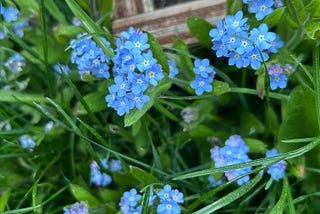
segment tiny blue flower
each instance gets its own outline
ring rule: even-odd
[[[192,81],[190,85],[191,87],[191,88],[195,89],[196,94],[199,96],[203,94],[203,92],[210,92],[214,89],[213,88],[211,84],[213,80],[213,78],[209,76],[208,78],[204,78],[200,76],[197,75],[195,80]]]
[[[195,66],[193,70],[194,70],[194,73],[201,76],[202,77],[206,78],[210,75],[209,74],[213,72],[213,68],[210,65],[210,64],[209,60],[205,58],[206,59],[201,60],[197,59],[194,61],[194,66]]]
[[[257,28],[253,28],[250,32],[250,37],[249,37],[261,51],[265,50],[271,47],[271,43],[276,39],[276,34],[272,32],[268,32],[268,27],[267,25],[263,23]]]
[[[161,65],[159,64],[153,64],[150,68],[146,70],[146,76],[145,74],[146,79],[151,85],[156,86],[158,83],[158,81],[164,78],[164,74],[163,74]]]
[[[121,164],[120,160],[118,160],[112,159],[110,163],[110,171],[113,172],[117,172],[122,170]]]
[[[274,1],[272,0],[255,0],[257,1],[252,1],[249,5],[248,11],[251,13],[255,13],[257,15],[255,15],[257,20],[261,20],[266,16],[272,13],[273,12],[273,8],[272,7],[274,3]]]
[[[286,161],[282,160],[277,163],[271,166],[267,169],[267,173],[271,175],[272,179],[277,180],[282,179],[284,177],[286,166]],[[279,155],[278,151],[275,149],[271,149],[273,150],[268,150],[266,153],[266,157],[271,157]]]
[[[137,190],[136,189],[132,189],[129,191],[124,193],[123,196],[125,201],[128,206],[133,207],[137,205],[139,200],[143,197],[139,194],[137,194]]]
[[[63,213],[66,214],[89,214],[88,208],[88,204],[86,202],[82,201],[81,202],[77,202],[75,203],[70,207],[69,208],[65,207],[63,209]]]
[[[273,91],[274,90],[278,88],[286,88],[287,84],[287,82],[288,78],[283,74],[279,74],[281,75],[270,75],[270,87]]]
[[[19,140],[22,148],[27,149],[31,152],[33,151],[33,149],[36,145],[35,141],[28,135],[24,135],[20,137]]]
[[[181,208],[176,203],[172,202],[163,202],[159,204],[157,208],[157,213],[160,214],[180,214],[181,212]]]
[[[17,21],[19,12],[18,10],[12,7],[6,7],[8,8],[3,8],[2,12],[3,18],[5,22],[10,22]]]
[[[175,63],[173,60],[169,59],[168,61],[169,67],[169,78],[174,78],[179,72]]]

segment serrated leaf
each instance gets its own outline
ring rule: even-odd
[[[157,59],[157,63],[161,65],[164,73],[167,75],[168,75],[169,71],[169,67],[168,60],[163,51],[160,45],[155,37],[151,34],[147,32],[148,38],[148,43],[150,44],[150,48],[152,52],[154,57]]]
[[[107,106],[104,98],[106,94],[105,92],[98,91],[89,94],[83,97],[84,101],[89,104],[91,112],[97,112],[101,110],[106,108],[106,106]],[[78,114],[86,114],[88,113],[82,104],[80,104],[79,107]]]
[[[269,27],[270,28],[277,24],[280,20],[281,19],[283,14],[285,10],[285,7],[281,7],[276,9],[264,19],[264,23],[266,23]]]
[[[213,86],[213,92],[211,94],[215,96],[219,96],[229,91],[230,91],[230,87],[228,83],[222,81],[214,80],[212,84]]]
[[[97,198],[96,198],[88,191],[82,187],[78,185],[74,184],[71,184],[70,187],[71,191],[75,198],[79,201],[87,201],[90,207],[91,206],[98,206],[100,203]]]
[[[142,186],[146,186],[152,183],[156,183],[159,182],[158,179],[151,174],[145,171],[144,170],[134,166],[130,166],[130,173],[139,181]]]
[[[149,90],[146,94],[147,95],[150,97],[150,101],[144,104],[143,108],[141,110],[135,109],[131,110],[128,114],[126,114],[124,118],[124,122],[125,126],[130,126],[132,125],[140,119],[153,105],[156,100],[158,95],[162,92],[167,91],[171,86],[171,82],[159,82],[161,83],[157,86]]]
[[[228,194],[209,205],[193,213],[196,214],[208,214],[212,213],[217,210],[233,202],[245,194],[249,192],[252,188],[256,186],[256,184],[260,181],[262,177],[262,173],[258,173],[252,180],[242,185],[242,186]]]
[[[194,37],[196,37],[200,44],[209,49],[213,46],[211,37],[209,35],[210,30],[214,27],[208,22],[204,19],[200,17],[196,16],[192,16],[188,18],[187,23],[189,30]]]
[[[306,33],[310,39],[316,40],[320,39],[320,20],[315,20],[317,21],[310,21],[306,24],[305,29]]]

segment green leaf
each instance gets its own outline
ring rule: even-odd
[[[77,26],[69,26],[59,25],[53,29],[54,31],[54,35],[56,39],[60,42],[64,43],[68,43],[71,38],[76,37],[74,36],[80,33],[84,31],[83,30],[81,27]]]
[[[281,195],[279,200],[273,208],[269,213],[270,214],[278,214],[283,213],[284,209],[286,206],[287,200],[289,189],[289,185],[287,179],[283,179],[283,186]]]
[[[302,0],[284,0],[284,5],[288,6],[287,7],[286,10],[286,14],[288,18],[288,19],[292,20],[292,22],[297,24],[297,26],[301,26],[306,22],[307,16],[304,4]]]
[[[299,85],[294,88],[290,94],[286,109],[284,111],[284,118],[282,124],[280,125],[279,136],[279,140],[285,139],[302,138],[318,136],[319,132],[316,116],[316,107],[314,97],[314,92],[305,87]]]
[[[42,95],[34,94],[21,93],[16,91],[4,90],[0,90],[0,102],[8,102],[12,103],[19,102],[38,102],[42,103],[47,102],[46,98]]]
[[[266,23],[269,27],[270,28],[276,25],[280,20],[285,10],[285,7],[281,7],[276,9],[264,19],[264,23]]]
[[[0,212],[4,211],[6,207],[8,201],[10,197],[11,190],[12,189],[8,188],[2,193],[2,195],[0,199]]]
[[[240,10],[242,10],[242,1],[228,0],[227,1],[227,14],[228,14],[232,15],[237,13]]]
[[[74,184],[71,184],[70,187],[71,191],[75,198],[79,201],[87,201],[90,207],[91,206],[96,206],[100,205],[100,203],[97,198],[96,198],[88,191],[82,187],[78,185]]]
[[[319,20],[314,20],[316,21],[310,21],[306,24],[305,29],[306,33],[310,39],[316,40],[320,39],[320,24]]]
[[[315,98],[316,114],[318,125],[319,131],[320,129],[320,48],[319,43],[314,47],[313,52],[313,59],[314,77],[314,88]]]
[[[75,0],[66,0],[66,2],[71,10],[74,14],[81,22],[84,27],[89,33],[94,35],[97,34],[104,34],[104,35],[111,44],[113,44],[113,38],[111,34],[105,28],[105,31],[102,31],[96,24],[82,9]],[[99,36],[94,36],[94,38],[98,44],[100,46],[101,46],[108,56],[111,58],[114,56],[113,52],[103,41]]]
[[[165,55],[160,45],[156,39],[153,35],[147,32],[148,38],[148,43],[150,44],[150,48],[152,52],[154,57],[157,59],[158,63],[162,66],[163,72],[167,75],[169,74],[169,70],[168,59]]]
[[[266,130],[265,129],[264,125],[253,113],[249,112],[245,111],[247,112],[241,112],[240,117],[240,126],[243,131],[246,135],[250,135],[262,133]]]
[[[243,139],[249,148],[249,151],[255,153],[265,153],[267,151],[266,146],[266,144],[264,142],[257,139],[251,138],[243,138]]]
[[[104,100],[104,98],[106,94],[105,92],[97,91],[84,96],[83,98],[85,103],[86,103],[90,104],[90,108],[91,112],[97,112],[101,110],[106,108],[106,103]],[[88,113],[82,104],[80,104],[79,107],[78,114],[86,114]]]
[[[64,15],[57,6],[55,2],[52,0],[46,0],[45,3],[46,8],[49,12],[60,24],[65,24],[66,26],[67,22],[66,19]]]
[[[213,212],[233,202],[247,193],[254,187],[255,187],[257,183],[261,180],[263,174],[262,173],[258,173],[252,180],[242,185],[242,186],[228,194],[209,205],[193,213],[196,214],[208,214]]]
[[[130,166],[130,173],[139,181],[142,186],[146,186],[150,184],[159,182],[158,179],[151,174],[139,168],[134,166]]]
[[[173,44],[175,49],[176,48],[178,50],[177,54],[179,57],[179,64],[180,62],[179,71],[180,71],[179,74],[182,79],[189,80],[193,79],[194,75],[193,68],[194,66],[192,60],[191,60],[189,51],[187,46],[184,42],[184,41],[177,38],[175,38]]]
[[[212,84],[213,86],[213,90],[211,94],[214,96],[219,96],[230,91],[230,87],[228,83],[222,81],[216,80],[214,80]]]
[[[307,9],[310,13],[313,18],[320,18],[320,0],[312,0],[308,6],[307,5]]]
[[[135,109],[131,110],[128,114],[125,115],[124,122],[125,126],[130,126],[132,125],[140,119],[153,105],[157,98],[160,93],[166,91],[171,87],[171,83],[169,82],[159,82],[161,83],[157,86],[147,91],[146,95],[147,95],[151,98],[149,99],[151,100],[144,104],[143,108],[141,110]]]
[[[188,18],[187,23],[189,30],[193,36],[197,38],[200,43],[201,44],[205,47],[209,49],[212,47],[212,39],[209,35],[210,30],[214,27],[208,22],[204,19],[200,17],[196,16],[192,16]]]

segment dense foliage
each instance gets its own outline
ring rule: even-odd
[[[112,5],[112,1],[59,0],[2,0],[0,7],[0,212],[7,213],[200,213],[315,213],[319,213],[320,145],[320,63],[319,34],[320,0],[239,0],[226,2],[227,14],[224,19],[211,23],[200,17],[190,16],[186,23],[191,33],[199,42],[197,46],[189,47],[177,35],[172,42],[173,46],[161,46],[152,34],[133,26],[117,35],[112,33],[112,15],[119,5]]]

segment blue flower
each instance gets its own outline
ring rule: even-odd
[[[194,70],[193,68],[195,74],[200,75],[202,77],[206,78],[213,72],[213,68],[210,65],[210,64],[209,60],[205,58],[206,59],[201,60],[197,59],[194,61],[194,66],[195,64]]]
[[[117,172],[122,170],[121,164],[120,160],[118,160],[112,159],[110,163],[110,171],[113,172]]]
[[[249,37],[260,50],[261,51],[265,50],[271,47],[271,43],[276,39],[276,34],[272,32],[268,32],[268,27],[267,25],[263,23],[257,28],[252,29],[250,32],[250,37]]]
[[[159,204],[157,208],[157,213],[160,214],[180,214],[181,212],[181,208],[176,203],[172,202],[163,202]]]
[[[191,87],[191,88],[195,89],[196,94],[199,96],[203,94],[205,92],[210,92],[214,89],[213,88],[211,84],[213,80],[213,78],[209,76],[208,78],[204,78],[200,76],[197,75],[195,80],[192,81],[190,85]]]
[[[224,25],[221,20],[217,20],[216,23],[216,28],[210,30],[209,35],[213,38],[212,41],[217,41],[221,40],[221,39],[224,35],[225,34],[225,30]]]
[[[130,100],[130,109],[137,108],[139,110],[141,110],[146,102],[150,101],[150,97],[146,95],[142,94],[144,93],[136,94],[131,93],[127,95]]]
[[[153,58],[152,53],[153,52],[149,50],[147,53],[143,53],[142,55],[137,55],[136,58],[136,65],[140,72],[143,72],[152,67],[157,61],[157,60]]]
[[[88,208],[88,204],[86,202],[82,201],[81,202],[77,202],[73,204],[70,208],[64,207],[63,209],[63,213],[66,214],[89,214]]]
[[[286,161],[282,160],[277,163],[269,167],[268,166],[267,173],[271,175],[272,179],[277,180],[282,179],[284,177],[286,166]],[[275,149],[271,149],[273,150],[268,150],[266,153],[266,157],[271,157],[279,155],[278,151]]]
[[[268,71],[269,75],[274,76],[279,76],[279,75],[284,73],[284,72],[280,65],[278,64],[272,64],[274,65],[270,65],[268,68]]]
[[[238,33],[242,31],[243,31],[243,27],[244,27],[247,20],[248,20],[247,18],[243,18],[243,13],[240,9],[234,16],[229,16],[231,15],[226,16],[225,21],[225,28],[227,32],[230,36],[230,34]]]
[[[13,73],[20,73],[26,65],[24,57],[17,53],[15,53],[9,58],[7,60],[4,64],[8,69],[10,71]]]
[[[52,121],[50,121],[45,125],[44,130],[45,133],[49,133],[53,127],[54,126],[54,122]]]
[[[55,64],[53,67],[56,72],[60,74],[62,73],[67,74],[69,74],[71,71],[69,67],[67,66],[69,65]]]
[[[94,161],[93,161],[90,166],[91,171],[90,174],[91,177],[90,180],[91,183],[97,186],[101,186],[104,187],[108,185],[112,182],[112,180],[111,176],[107,174],[100,171],[100,168],[98,164]],[[106,168],[107,165],[106,164],[104,160],[106,159],[101,159],[100,161],[103,167]]]
[[[139,94],[143,92],[147,89],[148,85],[148,81],[146,77],[147,76],[145,76],[141,74],[140,74],[135,73],[131,74],[129,78],[131,78],[130,81],[132,84],[131,90],[133,93],[134,94]]]
[[[137,205],[139,200],[143,197],[139,194],[137,194],[137,190],[136,189],[132,189],[129,191],[124,193],[122,199],[120,200],[124,200],[125,204],[126,204],[130,207],[133,207]]]
[[[179,72],[175,63],[173,60],[169,59],[168,61],[169,67],[169,78],[174,78]]]
[[[18,20],[18,16],[19,12],[18,10],[12,7],[6,7],[8,8],[3,8],[2,11],[2,15],[5,22],[11,22],[16,21]]]
[[[22,148],[27,149],[31,152],[33,151],[33,149],[36,145],[35,141],[28,135],[24,135],[19,138],[20,144]]]
[[[274,1],[272,0],[254,0],[256,1],[251,1],[249,5],[248,11],[251,13],[255,13],[257,15],[255,15],[257,20],[261,20],[266,16],[272,13],[273,12],[273,8],[272,7],[274,3]]]
[[[249,59],[249,63],[252,68],[256,70],[260,68],[263,61],[265,62],[269,59],[269,55],[268,54],[264,52],[260,52],[257,48],[254,48],[251,52],[247,53],[245,57],[247,57]]]
[[[283,47],[284,43],[283,42],[280,38],[279,35],[276,35],[276,36],[275,40],[271,41],[271,45],[268,50],[269,51],[272,53],[277,53],[279,48]]]
[[[149,48],[151,46],[146,42],[148,41],[148,37],[146,33],[141,33],[137,32],[139,33],[133,33],[135,34],[131,35],[128,41],[126,41],[124,47],[129,50],[134,51],[134,49],[136,49],[140,51],[140,52],[145,50]]]
[[[157,64],[153,64],[150,68],[146,70],[146,76],[145,74],[146,79],[151,85],[155,86],[157,85],[159,80],[163,79],[164,75],[162,71],[162,69],[161,65]]]
[[[211,188],[214,188],[223,184],[223,181],[221,180],[215,181],[214,177],[211,175],[208,176],[208,181],[209,183]]]
[[[158,197],[159,195],[160,201],[161,202],[170,202],[172,201],[171,196],[171,190],[172,190],[171,186],[167,184],[167,185],[164,186],[162,190],[157,193]]]
[[[279,74],[281,75],[270,75],[270,87],[273,91],[274,90],[278,88],[286,88],[287,84],[287,82],[288,78],[283,74]]]

